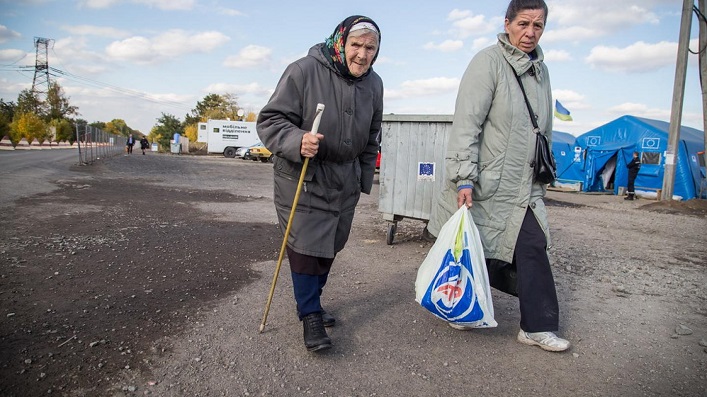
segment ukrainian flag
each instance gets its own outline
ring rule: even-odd
[[[561,120],[566,121],[572,121],[572,118],[569,111],[557,100],[556,99],[555,104],[554,116]]]

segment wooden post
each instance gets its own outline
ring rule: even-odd
[[[703,108],[703,118],[704,142],[703,153],[704,163],[707,164],[707,137],[707,22],[698,16],[699,28],[699,63],[701,82]],[[698,0],[698,8],[702,15],[707,15],[706,0]]]
[[[676,68],[669,132],[668,145],[665,157],[665,166],[662,190],[662,200],[672,200],[673,194],[675,175],[675,166],[679,150],[678,146],[682,115],[689,45],[689,39],[691,27],[691,19],[693,10],[694,0],[683,0],[683,4],[677,56]]]

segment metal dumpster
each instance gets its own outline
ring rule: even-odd
[[[380,184],[379,211],[383,213],[383,218],[389,222],[386,241],[388,245],[392,245],[397,228],[397,222],[405,218],[410,218],[427,222],[430,218],[431,209],[441,191],[443,185],[444,159],[449,134],[452,124],[453,115],[390,115],[383,115],[381,134],[381,161],[379,179]]]

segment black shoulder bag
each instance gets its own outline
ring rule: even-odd
[[[524,97],[534,129],[532,130],[536,135],[535,158],[532,164],[534,171],[534,177],[537,182],[544,184],[549,184],[554,182],[556,178],[556,164],[552,153],[549,147],[548,141],[546,136],[540,132],[535,116],[525,91],[520,76],[516,75],[517,79]]]

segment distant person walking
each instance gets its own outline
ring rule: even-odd
[[[134,146],[136,142],[134,136],[133,138],[133,134],[129,134],[126,144],[126,149],[128,154],[132,154],[133,146]]]
[[[145,152],[149,147],[149,142],[146,137],[147,136],[143,136],[140,141],[141,148],[143,156],[144,154],[145,156]]]
[[[627,187],[628,195],[623,199],[628,200],[634,200],[637,198],[635,194],[635,180],[638,174],[641,165],[639,157],[639,152],[634,151],[632,160],[627,164],[628,172],[628,185]]]

